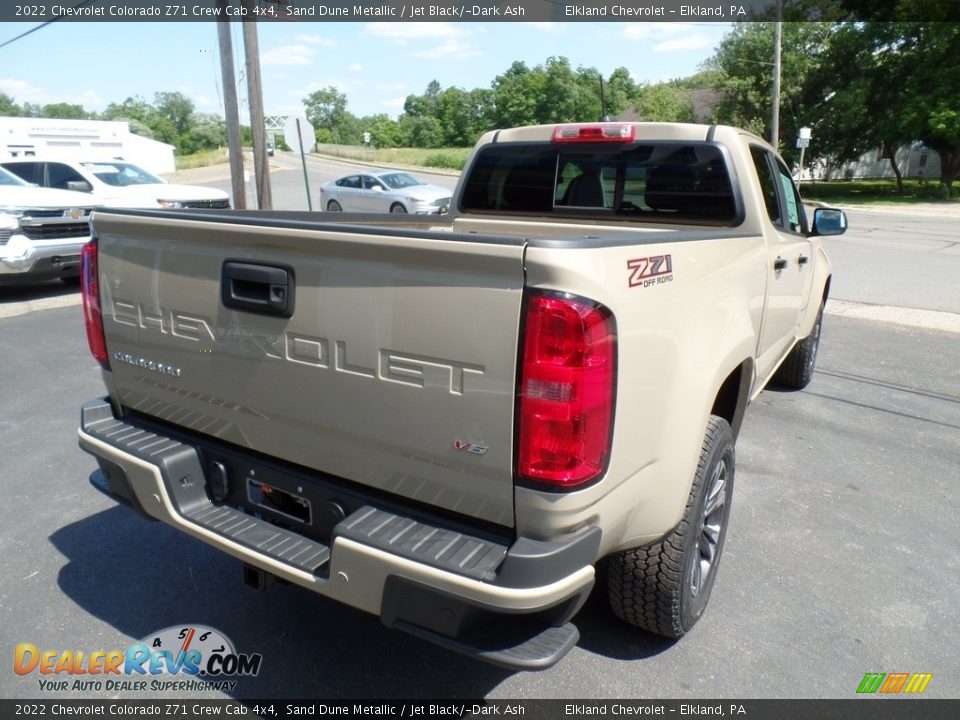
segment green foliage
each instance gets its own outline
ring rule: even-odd
[[[663,122],[693,122],[693,110],[690,98],[690,92],[669,84],[660,84],[641,88],[636,105],[641,110],[643,118],[648,121]]]
[[[895,179],[869,179],[842,181],[808,181],[800,184],[801,195],[806,199],[814,199],[830,204],[851,204],[892,203],[905,204],[947,200],[951,196],[945,185],[914,179],[904,179],[904,193],[900,192]]]
[[[110,103],[98,119],[124,121],[128,122],[132,133],[170,144],[175,146],[177,155],[188,155],[204,150],[226,146],[226,122],[217,115],[196,113],[192,101],[180,92],[157,92],[154,105],[139,96],[128,97],[121,103]]]
[[[715,113],[715,121],[744,128],[769,139],[772,114],[774,44],[774,23],[749,22],[739,24],[722,40],[713,57],[704,66],[703,81],[712,81],[714,87],[722,92],[722,100]],[[793,140],[802,126],[809,123],[810,79],[820,66],[820,58],[829,46],[832,26],[828,23],[802,22],[784,22],[782,28],[780,127],[781,150],[790,161],[795,153]]]
[[[177,144],[181,154],[189,154],[204,150],[215,149],[226,145],[226,124],[224,119],[214,114],[194,114],[191,118],[189,129],[180,135]]]
[[[960,65],[955,61],[960,54],[960,27],[955,23],[921,22],[859,23],[839,26],[820,75],[821,85],[834,93],[825,101],[819,116],[828,130],[827,136],[837,156],[851,156],[871,146],[894,147],[920,139],[940,155],[942,183],[948,188],[960,173],[960,107],[957,100],[957,89],[960,85]]]
[[[399,122],[400,144],[405,147],[435,148],[443,146],[443,129],[439,120],[432,116],[419,116],[403,115]]]
[[[126,98],[122,103],[110,103],[101,115],[99,119],[106,120],[135,120],[149,126],[151,120],[156,116],[156,109],[140,96]]]
[[[22,115],[22,109],[20,105],[16,103],[12,97],[3,92],[0,92],[0,116],[14,117]]]
[[[397,147],[400,143],[402,134],[399,124],[384,113],[362,118],[360,122],[364,132],[369,132],[371,137],[370,144],[378,148],[390,148]]]
[[[80,104],[61,103],[48,104],[43,106],[40,112],[40,117],[55,119],[89,119],[95,116],[91,113],[88,113]]]
[[[424,166],[429,167],[454,169],[461,170],[465,167],[466,159],[464,156],[444,152],[428,154],[423,162]]]
[[[333,85],[316,91],[303,100],[307,118],[315,128],[318,142],[327,143],[357,144],[361,142],[363,130],[360,128],[358,119],[347,111],[347,99],[345,94],[339,91]]]
[[[949,200],[952,195],[952,190],[948,185],[941,183],[936,184],[929,184],[919,188],[918,196],[925,199],[934,200]]]
[[[195,109],[194,103],[182,93],[175,91],[171,92],[159,92],[154,94],[154,111],[159,117],[168,120],[176,135],[182,135],[188,132]]]

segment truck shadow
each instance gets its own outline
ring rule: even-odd
[[[341,605],[296,586],[275,583],[259,594],[242,583],[241,563],[164,525],[143,519],[119,505],[59,529],[50,537],[53,544],[68,560],[57,577],[60,589],[85,612],[114,627],[120,633],[111,649],[125,650],[128,645],[171,626],[203,625],[217,629],[231,639],[238,653],[259,653],[264,657],[258,677],[240,678],[236,690],[227,694],[237,698],[483,698],[515,673],[450,652],[405,634],[385,628],[377,618]],[[656,655],[672,646],[672,642],[636,631],[617,620],[607,608],[605,594],[596,590],[575,621],[581,631],[580,649],[615,659],[634,660]]]
[[[653,657],[671,649],[679,641],[651,634],[630,626],[615,616],[609,604],[605,577],[601,571],[597,576],[596,584],[589,598],[574,620],[581,634],[578,646],[583,649],[595,654],[614,659],[628,661],[644,659]]]
[[[10,304],[76,294],[80,292],[80,282],[68,283],[55,279],[47,281],[16,284],[0,284],[0,305]]]
[[[239,679],[234,698],[483,698],[513,673],[438,648],[406,634],[385,628],[377,618],[328,600],[299,587],[273,583],[261,594],[243,585],[240,562],[158,523],[146,521],[120,505],[57,530],[50,539],[67,560],[57,579],[61,590],[85,612],[116,628],[118,636],[108,650],[125,650],[130,643],[172,626],[205,625],[219,630],[231,639],[238,653],[260,653],[263,657],[259,676]]]

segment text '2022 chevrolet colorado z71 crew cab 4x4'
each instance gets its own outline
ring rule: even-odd
[[[845,230],[843,212],[818,208],[810,226],[786,165],[762,139],[730,127],[641,123],[523,127],[481,137],[454,194],[449,217],[391,217],[343,214],[110,210],[93,215],[94,238],[84,251],[83,291],[88,338],[109,394],[84,406],[79,444],[100,462],[93,484],[140,511],[243,560],[246,579],[257,586],[276,576],[380,617],[388,626],[507,667],[538,669],[557,662],[579,639],[572,619],[592,588],[598,563],[605,562],[613,612],[632,625],[673,638],[686,634],[705,610],[724,545],[734,481],[734,444],[746,406],[769,381],[800,389],[811,380],[830,279],[830,268],[819,237]]]

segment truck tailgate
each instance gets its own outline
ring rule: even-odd
[[[523,242],[502,237],[492,241],[473,235],[323,224],[316,221],[222,216],[182,213],[120,211],[96,214],[93,223],[98,242],[101,298],[111,371],[108,384],[122,407],[249,449],[403,497],[505,526],[513,526],[512,446],[517,345],[523,283]],[[285,277],[294,303],[289,317],[255,309],[227,307],[221,295],[224,284],[251,298],[272,296]],[[245,274],[251,265],[266,269]]]

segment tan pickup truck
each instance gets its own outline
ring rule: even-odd
[[[79,444],[99,461],[93,485],[129,505],[243,561],[245,580],[260,589],[277,577],[378,616],[387,626],[506,667],[536,669],[558,662],[580,637],[571,620],[592,589],[597,565],[605,563],[612,611],[634,626],[670,637],[683,636],[702,615],[713,586],[727,528],[734,480],[734,443],[749,401],[770,382],[802,389],[812,376],[831,271],[819,237],[845,231],[843,212],[818,208],[809,222],[785,164],[761,138],[730,127],[641,123],[529,127],[493,132],[481,138],[454,194],[450,215],[440,218],[233,211],[97,211],[93,239],[84,249],[83,294],[89,346],[102,368],[107,395],[84,406]]]

